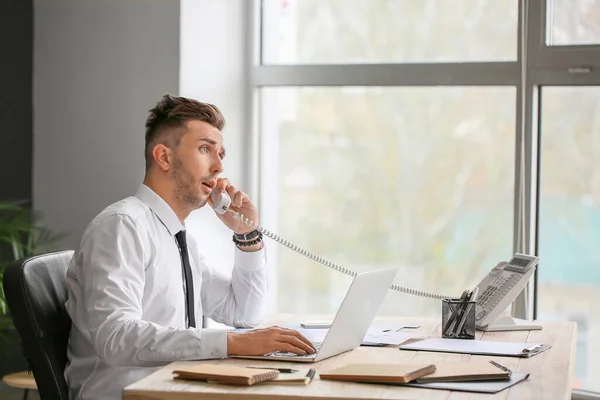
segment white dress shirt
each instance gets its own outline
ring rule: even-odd
[[[264,316],[267,285],[265,250],[244,252],[236,248],[234,267],[231,276],[225,276],[207,264],[199,253],[197,244],[191,235],[187,235],[188,246],[193,279],[196,328],[186,328],[184,281],[181,258],[174,235],[185,227],[167,203],[147,186],[141,185],[136,194],[111,205],[101,212],[86,228],[69,266],[67,274],[68,297],[66,307],[72,321],[68,352],[68,363],[65,373],[72,399],[120,399],[124,388],[155,371],[159,367],[176,360],[223,358],[227,356],[226,330],[200,328],[203,315],[230,326],[252,327],[260,323]]]

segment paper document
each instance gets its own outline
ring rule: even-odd
[[[382,332],[381,330],[372,328],[368,331],[363,340],[363,343],[370,344],[374,343],[392,345],[399,345],[414,336],[413,334],[394,332]],[[328,329],[307,329],[294,326],[289,328],[298,330],[301,334],[311,341],[316,342],[322,342],[327,334]]]
[[[401,350],[435,351],[444,352],[470,354],[511,356],[528,357],[538,354],[548,349],[551,346],[537,343],[509,342],[457,339],[432,338],[422,340],[410,341],[410,343],[400,345]]]
[[[392,332],[383,332],[374,330],[372,331],[370,330],[367,334],[363,340],[364,342],[375,343],[379,343],[393,345],[399,345],[409,339],[416,335],[408,333]]]

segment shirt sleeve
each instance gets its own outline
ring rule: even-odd
[[[266,300],[268,289],[268,280],[266,262],[266,249],[264,243],[262,249],[254,252],[244,252],[235,247],[235,261],[231,276],[227,276],[217,271],[214,267],[208,265],[200,255],[201,262],[204,264],[202,270],[202,282],[201,295],[204,313],[217,322],[236,327],[254,327],[262,322],[266,313]]]
[[[142,303],[145,280],[145,267],[148,255],[145,249],[149,242],[148,235],[143,227],[139,226],[133,218],[125,215],[110,215],[96,223],[84,237],[81,244],[79,254],[81,266],[80,279],[83,286],[83,300],[87,315],[87,325],[92,343],[99,357],[107,364],[125,366],[154,366],[177,360],[220,358],[226,357],[226,330],[197,329],[193,328],[186,329],[159,325],[142,319]]]

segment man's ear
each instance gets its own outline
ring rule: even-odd
[[[168,171],[171,167],[172,161],[172,150],[168,147],[161,143],[155,145],[152,151],[152,155],[159,169],[164,171]]]

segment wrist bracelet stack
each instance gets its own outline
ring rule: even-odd
[[[232,239],[234,243],[238,246],[243,246],[241,247],[250,246],[260,243],[263,239],[263,235],[257,229],[251,232],[246,234],[240,234],[234,233]]]

